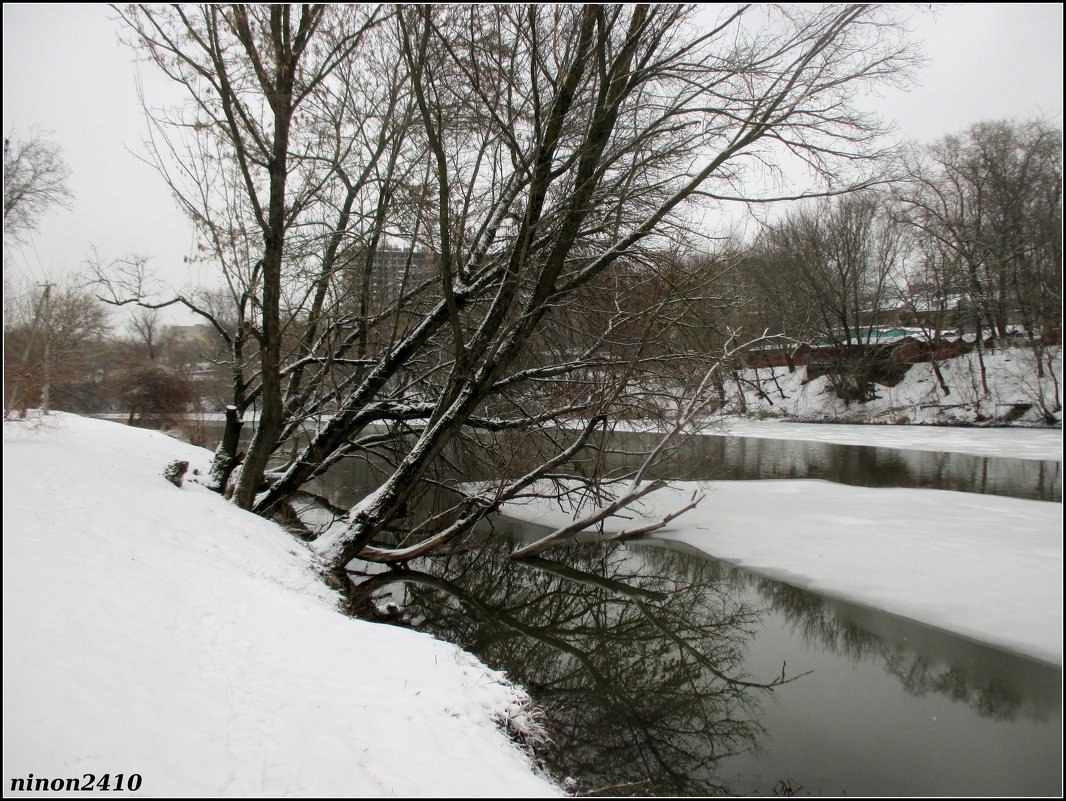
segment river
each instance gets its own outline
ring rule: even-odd
[[[945,631],[745,572],[675,543],[653,537],[623,545],[593,544],[550,552],[549,558],[515,562],[502,558],[499,544],[548,532],[535,525],[497,517],[473,547],[445,557],[413,561],[402,571],[352,564],[351,613],[411,627],[457,643],[528,690],[543,719],[550,741],[536,750],[545,770],[578,793],[612,795],[1061,795],[1062,757],[1061,668],[967,640]],[[926,487],[1061,502],[1061,462],[996,458],[802,441],[707,436],[688,441],[660,471],[667,478],[702,479],[815,478],[862,486]],[[314,489],[338,506],[347,507],[373,486],[373,470],[353,461],[329,472]],[[603,458],[620,461],[646,444],[642,435],[627,434]]]

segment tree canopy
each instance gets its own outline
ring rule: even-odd
[[[22,139],[12,133],[4,137],[4,161],[3,165],[4,183],[4,238],[16,241],[37,228],[41,216],[54,206],[67,207],[73,196],[68,184],[70,171],[62,156],[60,147],[38,132],[31,132],[28,138]]]
[[[697,6],[638,5],[276,6],[130,7],[122,12],[131,43],[188,93],[185,107],[153,110],[153,159],[200,233],[200,257],[220,268],[228,284],[225,313],[192,296],[172,297],[207,318],[230,348],[234,410],[259,409],[254,435],[232,491],[236,503],[267,515],[341,458],[365,458],[381,479],[322,550],[341,565],[354,554],[391,562],[426,552],[465,532],[503,503],[556,481],[627,480],[617,503],[633,500],[651,489],[647,466],[615,471],[579,458],[607,420],[668,413],[673,432],[699,409],[716,359],[669,335],[669,321],[699,298],[728,253],[694,273],[677,254],[693,246],[692,213],[701,203],[768,198],[750,179],[784,158],[800,158],[822,178],[821,191],[837,192],[867,183],[883,129],[853,101],[873,84],[903,79],[915,60],[893,8],[876,5],[813,7],[718,7],[697,18]],[[451,499],[406,527],[402,543],[382,541],[427,491],[445,488]],[[237,465],[233,435],[216,453],[215,486],[222,492]],[[472,489],[454,467],[464,458],[477,459],[495,481]],[[138,280],[109,283],[112,302],[140,301]],[[284,462],[266,477],[270,458]]]

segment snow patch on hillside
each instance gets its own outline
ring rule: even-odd
[[[1053,410],[1058,406],[1055,383],[1050,373],[1038,380],[1033,351],[1020,347],[986,353],[984,359],[989,392],[983,390],[977,353],[972,353],[940,362],[940,368],[951,394],[944,396],[931,363],[919,363],[911,366],[900,383],[893,387],[875,385],[875,399],[865,403],[847,403],[836,396],[828,378],[823,376],[808,380],[806,367],[801,366],[791,373],[786,367],[747,369],[739,372],[741,392],[734,382],[726,382],[726,389],[732,400],[731,407],[745,416],[760,418],[778,418],[812,422],[928,424],[970,424],[984,422],[1002,423],[1015,414],[1021,415],[1010,422],[1025,425],[1045,425],[1043,410]],[[1053,374],[1062,384],[1062,357],[1060,351],[1053,359]],[[1063,416],[1059,410],[1054,416],[1060,424]],[[1030,405],[1029,411],[1021,412],[1020,406]]]

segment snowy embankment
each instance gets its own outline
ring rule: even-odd
[[[521,692],[457,647],[411,631],[354,620],[337,611],[337,597],[316,578],[309,550],[275,525],[237,509],[195,483],[176,488],[160,476],[166,462],[180,457],[203,469],[208,453],[155,433],[59,413],[32,426],[4,423],[4,795],[13,779],[30,775],[59,779],[140,774],[140,795],[450,796],[543,795],[559,791],[532,772],[529,761],[498,727],[500,719],[526,720]]]
[[[807,380],[807,368],[802,366],[791,372],[785,367],[740,370],[740,386],[743,390],[743,403],[737,384],[727,381],[726,388],[732,406],[746,416],[778,418],[800,421],[830,422],[909,423],[931,425],[955,425],[994,421],[1000,424],[1017,413],[1013,423],[1023,425],[1046,425],[1042,410],[1052,411],[1057,405],[1055,384],[1050,374],[1038,380],[1033,352],[1024,346],[986,353],[984,357],[988,391],[984,391],[977,354],[973,353],[940,362],[940,369],[951,394],[944,395],[930,363],[917,363],[909,368],[900,383],[893,387],[875,385],[875,399],[864,403],[846,402],[837,397],[827,376]],[[1062,352],[1053,358],[1053,373],[1062,388]],[[1022,412],[1023,405],[1031,405],[1028,411]],[[1056,416],[1060,423],[1063,415],[1059,411]]]
[[[1062,504],[937,490],[861,488],[813,480],[753,481],[679,482],[646,498],[642,505],[608,521],[604,530],[614,532],[634,527],[634,517],[655,520],[685,504],[696,490],[708,493],[701,503],[654,536],[677,541],[760,574],[828,595],[871,606],[1045,661],[1062,665]],[[507,505],[504,514],[548,526],[561,526],[572,518],[548,500],[535,500]]]

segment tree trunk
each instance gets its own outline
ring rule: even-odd
[[[216,492],[223,493],[230,476],[238,463],[238,446],[243,423],[236,406],[228,406],[226,410],[226,422],[223,437],[215,452],[208,476],[208,487]]]
[[[940,367],[939,362],[934,351],[932,355],[931,362],[936,378],[945,397],[950,395],[950,388],[947,384]],[[936,346],[934,343],[934,349]]]
[[[261,393],[261,414],[234,492],[234,500],[242,509],[252,509],[269,459],[276,449],[283,427],[283,410],[281,364],[281,271],[286,231],[286,213],[285,200],[288,172],[288,145],[293,111],[293,89],[295,72],[299,55],[293,53],[292,42],[286,37],[288,8],[272,7],[272,15],[284,15],[286,24],[274,26],[274,46],[278,56],[275,69],[273,96],[268,95],[274,118],[274,135],[270,166],[270,193],[264,237],[262,308],[262,328],[260,341]]]

